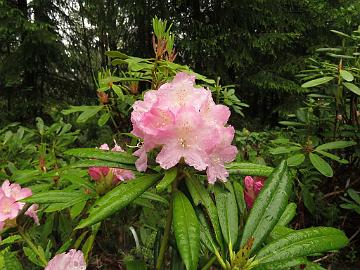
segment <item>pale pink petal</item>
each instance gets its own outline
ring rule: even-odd
[[[20,210],[18,203],[16,203],[15,199],[12,197],[7,197],[5,196],[0,199],[0,221],[4,221],[8,219],[11,219],[16,218]]]
[[[114,146],[111,150],[111,151],[120,152],[125,152],[117,143],[114,139],[115,146],[114,144]]]
[[[112,168],[112,172],[114,175],[116,181],[115,182],[121,181],[130,180],[135,178],[135,176],[133,172],[129,170],[116,168]]]
[[[157,156],[156,158],[156,162],[158,162],[162,168],[167,169],[169,169],[173,167],[179,162],[181,158],[183,153],[178,147],[176,144],[171,144],[169,145],[165,145]]]
[[[30,206],[25,213],[25,215],[29,216],[29,217],[33,218],[33,219],[35,223],[35,224],[40,225],[39,220],[37,213],[39,206],[36,204],[34,204]]]
[[[67,253],[62,253],[57,255],[50,260],[44,270],[85,270],[86,268],[86,263],[82,251],[77,251],[73,249],[72,249]]]
[[[226,182],[229,174],[223,165],[216,165],[214,166],[208,166],[207,171],[208,182],[211,184],[213,184],[215,183],[217,179],[219,179],[224,182]]]
[[[246,190],[247,189],[253,189],[254,183],[254,179],[250,176],[246,176],[244,180]]]
[[[194,167],[196,170],[201,171],[205,170],[207,166],[206,159],[207,159],[206,154],[206,153],[200,150],[196,149],[189,149],[183,153],[183,155],[185,163],[189,165]]]
[[[104,150],[110,150],[108,144],[104,143],[106,144],[102,144],[99,148],[99,149]]]

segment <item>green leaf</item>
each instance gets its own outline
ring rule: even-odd
[[[328,152],[316,149],[314,151],[324,156],[334,160],[342,164],[346,164],[350,163],[348,161]]]
[[[301,153],[300,154],[296,154],[291,156],[287,159],[288,166],[291,167],[295,167],[300,165],[304,162],[305,158],[305,155]]]
[[[172,169],[165,171],[165,174],[162,180],[156,185],[156,189],[158,192],[162,192],[163,191],[176,179],[177,173],[177,167],[173,167]]]
[[[122,152],[108,151],[103,150],[94,148],[77,148],[75,149],[71,149],[64,152],[65,155],[70,155],[75,156],[81,158],[86,158],[104,160],[110,161],[127,164],[134,164],[137,158],[130,154],[126,152]]]
[[[11,236],[10,236],[0,241],[0,246],[10,244],[12,244],[22,239],[23,238],[19,235],[13,235]]]
[[[348,71],[344,70],[340,70],[340,76],[345,80],[349,82],[353,81],[354,80],[354,76]]]
[[[340,31],[334,30],[329,30],[332,32],[336,34],[347,38],[351,38],[352,37],[347,34]]]
[[[270,153],[273,155],[277,155],[281,154],[290,153],[294,151],[300,150],[302,148],[298,146],[280,146],[275,148],[270,149]]]
[[[187,270],[196,270],[198,264],[200,249],[200,228],[198,220],[194,210],[191,204],[185,195],[179,191],[174,193],[173,208],[173,220],[174,232],[178,249],[182,259],[185,265]]]
[[[237,174],[255,176],[269,176],[273,170],[273,168],[268,166],[257,164],[249,163],[245,163],[233,162],[225,165],[226,168],[230,174]]]
[[[335,228],[321,227],[311,228],[296,231],[288,234],[284,237],[274,241],[267,245],[258,252],[256,257],[260,262],[260,264],[279,261],[286,259],[307,256],[316,253],[320,253],[339,249],[347,245],[349,241],[343,232]]]
[[[348,192],[348,194],[356,203],[360,205],[360,195],[353,189],[348,189],[347,194]]]
[[[112,88],[113,90],[119,98],[121,100],[125,99],[124,98],[124,95],[120,87],[114,84],[113,86],[112,84]]]
[[[303,123],[291,121],[281,121],[278,123],[283,125],[290,126],[305,126],[305,124]]]
[[[85,219],[82,220],[76,228],[76,229],[80,229],[97,223],[101,221],[115,213],[123,208],[146,191],[149,188],[159,179],[160,175],[155,173],[154,175],[148,174],[148,175],[140,177],[127,182],[122,183],[107,193],[102,197],[97,200],[89,211],[89,216]]]
[[[234,181],[233,184],[234,191],[236,199],[238,206],[238,208],[240,212],[240,216],[242,216],[246,211],[246,205],[244,197],[244,191],[242,185],[239,183]]]
[[[349,141],[336,141],[334,142],[326,143],[318,146],[318,147],[315,148],[315,150],[324,150],[337,149],[349,147],[357,144],[355,143],[357,142]]]
[[[104,106],[88,106],[91,108],[88,108],[82,112],[79,116],[76,121],[79,123],[84,123],[90,118],[97,114],[98,112],[102,110]]]
[[[360,88],[355,85],[351,83],[345,82],[343,82],[343,85],[349,90],[357,95],[360,95]]]
[[[4,249],[6,250],[1,251],[0,256],[0,269],[3,270],[23,270],[23,268],[17,257],[14,252],[9,252],[8,249]],[[42,264],[41,266],[43,266]]]
[[[292,179],[289,178],[286,161],[282,161],[281,163],[273,172],[265,182],[265,184],[254,203],[254,205],[250,212],[249,216],[245,225],[241,242],[241,247],[245,245],[250,238],[253,237],[254,241],[252,248],[253,251],[259,247],[274,227],[288,204],[288,199],[292,189]]]
[[[239,226],[238,223],[238,210],[236,200],[234,193],[226,191],[221,192],[223,193],[216,192],[215,195],[216,205],[220,223],[221,228],[224,239],[227,244],[232,243],[233,246],[237,242]]]
[[[308,88],[320,85],[328,82],[334,79],[334,77],[329,76],[325,76],[327,77],[318,78],[307,82],[301,85],[301,87],[306,88]]]
[[[90,159],[88,160],[80,160],[69,165],[70,168],[79,168],[98,167],[105,167],[118,168],[127,169],[131,170],[136,171],[136,167],[135,166],[131,164],[127,164],[109,161],[96,159]],[[64,166],[63,169],[65,168]]]
[[[169,204],[168,200],[167,200],[164,198],[150,191],[146,191],[139,197],[147,200],[159,202],[164,204],[167,205]]]
[[[187,177],[185,180],[186,185],[192,197],[193,201],[195,205],[201,204],[205,206],[206,212],[210,220],[212,226],[214,230],[216,240],[223,250],[223,241],[219,219],[217,209],[214,202],[211,197],[209,193],[201,182],[193,177]]]
[[[196,211],[197,216],[199,220],[200,226],[200,238],[202,243],[207,247],[210,252],[214,252],[214,247],[215,249],[217,245],[214,239],[213,239],[211,227],[210,227],[204,214],[202,211]]]
[[[110,112],[105,112],[107,113],[103,113],[98,120],[98,125],[101,127],[105,125],[108,121],[109,120],[111,115]]]
[[[287,205],[285,210],[282,214],[277,224],[278,225],[283,226],[287,226],[295,216],[296,214],[297,205],[296,204],[292,202]]]
[[[302,268],[293,268],[301,265],[306,270],[326,270],[326,269],[315,263],[311,262],[309,262],[306,258],[302,257],[299,258],[288,258],[284,260],[274,262],[270,263],[261,264],[261,265],[258,270],[275,270],[273,269],[279,270],[300,269]]]
[[[301,193],[304,203],[305,206],[311,214],[314,214],[315,212],[315,204],[314,199],[309,190],[306,186],[302,185],[301,186]]]
[[[54,190],[50,190],[52,191],[41,192],[21,200],[22,201],[28,203],[37,203],[41,204],[52,203],[68,203],[74,200],[81,198],[85,200],[90,197],[83,192],[85,191],[72,191]]]
[[[322,174],[327,177],[332,177],[333,175],[333,171],[330,165],[322,158],[316,154],[312,153],[309,153],[309,157],[311,162],[316,169]]]
[[[112,58],[114,58],[127,59],[128,57],[127,55],[118,51],[106,51],[105,54],[106,55]]]

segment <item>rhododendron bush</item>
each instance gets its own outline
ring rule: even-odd
[[[38,119],[38,127],[41,138],[38,159],[24,168],[17,168],[14,163],[7,174],[10,181],[4,179],[0,191],[0,231],[2,239],[0,243],[0,269],[35,269],[58,270],[111,269],[180,269],[235,269],[240,270],[291,269],[297,267],[309,269],[323,269],[307,257],[337,250],[347,245],[348,239],[342,231],[329,227],[318,227],[295,230],[290,224],[296,213],[296,204],[291,202],[295,172],[284,160],[270,165],[244,162],[238,154],[234,139],[235,129],[230,123],[230,115],[237,111],[230,105],[235,103],[239,111],[240,101],[234,96],[231,103],[223,97],[229,94],[212,80],[174,62],[176,55],[173,45],[173,37],[164,21],[155,19],[153,44],[155,59],[144,59],[128,56],[118,52],[108,52],[115,70],[101,75],[98,92],[99,105],[73,107],[64,111],[65,115],[79,112],[78,121],[83,123],[100,112],[98,123],[100,127],[111,121],[117,128],[116,116],[120,114],[110,103],[123,103],[131,124],[126,131],[113,134],[114,144],[105,141],[98,147],[62,149],[51,148],[44,141],[46,132],[54,132],[65,141],[76,134],[66,134],[72,126],[48,128]],[[113,264],[107,268],[102,267],[109,259]],[[125,64],[126,71],[114,73]],[[132,90],[128,98],[125,89]],[[105,246],[103,241],[105,237],[109,240]],[[146,86],[140,89],[139,82]]]

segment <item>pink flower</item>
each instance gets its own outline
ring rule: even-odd
[[[182,72],[177,74],[171,82],[163,84],[157,91],[153,90],[147,92],[144,96],[144,100],[134,102],[131,118],[133,128],[132,133],[143,139],[143,146],[133,154],[139,158],[135,164],[139,171],[145,171],[147,167],[147,153],[156,148],[161,148],[156,160],[162,168],[169,169],[182,161],[200,171],[207,170],[208,182],[213,183],[217,180],[226,181],[228,176],[224,164],[234,160],[237,153],[236,147],[231,145],[234,135],[234,129],[230,126],[226,126],[230,113],[229,108],[223,105],[218,105],[213,101],[210,90],[195,87],[195,76]]]
[[[30,206],[25,213],[25,215],[29,216],[29,217],[33,218],[33,219],[35,223],[35,224],[40,225],[39,219],[37,214],[39,206],[36,204],[34,204]]]
[[[84,270],[86,269],[86,265],[84,257],[82,251],[76,251],[75,249],[71,249],[68,253],[62,253],[57,255],[50,260],[44,270]]]
[[[96,181],[96,182],[103,181],[105,177],[109,176],[110,177],[112,178],[112,182],[115,184],[121,181],[129,180],[135,178],[134,173],[129,170],[117,168],[101,167],[90,167],[88,171],[88,173],[92,179]],[[115,145],[111,150],[111,151],[120,152],[124,152],[124,151],[114,140],[115,144]],[[110,150],[109,146],[107,144],[103,144],[98,148],[100,149],[108,151]]]
[[[261,177],[256,177],[246,176],[244,180],[245,186],[244,198],[248,208],[252,208],[254,202],[257,196],[264,185],[265,178]]]
[[[31,189],[27,188],[23,188],[18,184],[14,183],[10,184],[9,180],[5,180],[2,185],[0,189],[0,232],[5,226],[7,220],[12,220],[16,218],[25,205],[25,203],[18,201],[28,197],[32,195]],[[25,214],[33,218],[36,224],[39,225],[39,220],[36,213],[38,206],[33,204],[26,212]]]

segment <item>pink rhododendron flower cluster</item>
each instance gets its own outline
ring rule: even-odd
[[[248,208],[252,208],[255,200],[260,191],[264,185],[265,179],[266,178],[260,177],[256,177],[246,176],[244,180],[245,187],[244,198]]]
[[[0,189],[0,230],[2,230],[6,225],[10,221],[16,218],[25,205],[25,203],[18,201],[32,195],[32,191],[28,188],[23,188],[18,184],[10,184],[9,180],[5,180],[2,185]],[[34,205],[30,206],[24,214],[27,215],[34,219],[35,223],[39,226],[39,220],[37,214],[38,205]]]
[[[129,170],[119,168],[99,167],[90,167],[88,171],[89,174],[92,179],[98,182],[102,180],[106,177],[111,177],[113,184],[117,184],[118,182],[127,180],[135,178],[134,173]],[[118,145],[117,145],[115,141],[115,145],[111,150],[111,151],[124,152],[124,150]],[[106,144],[102,144],[99,148],[99,149],[106,150],[110,150],[109,146]]]
[[[143,146],[133,154],[140,158],[136,161],[136,166],[139,171],[145,171],[147,167],[147,153],[158,146],[162,148],[156,159],[162,168],[168,169],[176,165],[183,158],[185,163],[200,171],[207,170],[208,182],[213,183],[218,179],[226,182],[228,173],[224,166],[225,163],[233,161],[237,153],[236,147],[231,145],[234,135],[234,128],[226,125],[231,112],[228,107],[214,103],[210,90],[195,87],[195,76],[182,72],[177,74],[171,82],[163,84],[159,89],[146,92],[143,101],[138,101],[134,103],[131,119],[133,126],[133,134],[143,139]]]
[[[67,253],[62,253],[55,256],[50,260],[44,270],[84,270],[86,269],[86,265],[83,253],[74,249],[72,249]]]

